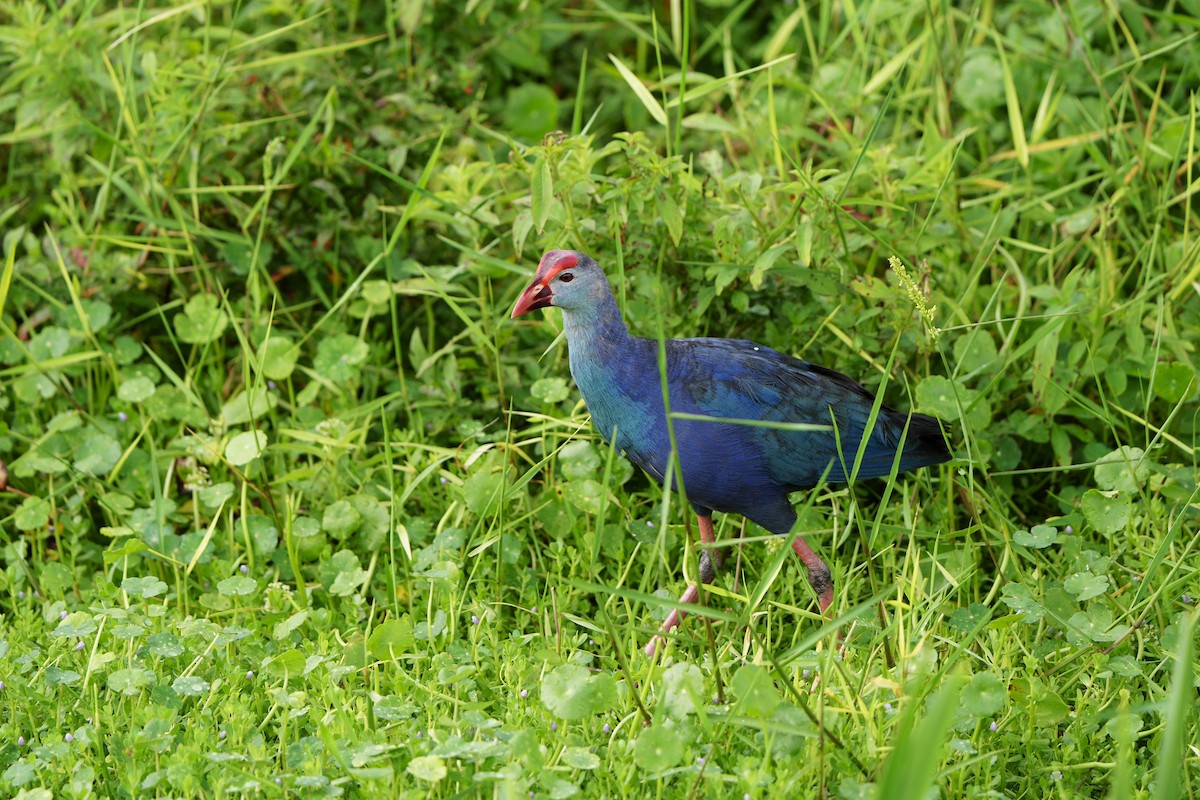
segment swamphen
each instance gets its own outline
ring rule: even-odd
[[[672,419],[685,492],[697,515],[703,544],[714,542],[712,511],[737,512],[775,534],[788,534],[798,519],[788,494],[824,482],[846,482],[857,457],[875,397],[847,376],[743,339],[690,338],[665,341],[667,383],[671,412],[726,420]],[[593,259],[576,251],[551,250],[542,257],[535,278],[516,301],[512,318],[549,306],[562,308],[571,371],[601,436],[658,480],[665,481],[671,450],[659,369],[658,340],[630,336],[603,272]],[[906,414],[882,405],[863,450],[857,479],[887,476],[898,458],[899,473],[945,462],[951,458],[938,419],[920,414]],[[828,567],[799,534],[791,543],[804,566],[823,613],[833,601],[833,584]],[[722,550],[704,546],[700,561],[700,580],[711,583],[723,562]],[[676,627],[684,615],[675,609],[645,649],[652,656],[664,634]],[[803,423],[825,429],[803,429],[749,425],[744,422]],[[694,604],[700,593],[692,584],[680,599],[681,604]]]

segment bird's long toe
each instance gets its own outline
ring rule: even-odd
[[[831,573],[825,562],[815,553],[802,536],[797,536],[792,543],[793,548],[806,568],[808,581],[818,599],[821,611],[824,615],[832,605],[834,584]]]
[[[672,610],[661,626],[659,633],[655,634],[643,650],[647,656],[654,656],[659,645],[665,641],[665,635],[678,626],[687,614],[679,608]],[[694,584],[689,586],[677,602],[682,605],[691,605],[696,603],[699,597],[699,588]]]

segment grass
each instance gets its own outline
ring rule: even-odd
[[[468,796],[1195,797],[1196,779],[1197,344],[1200,334],[1195,3],[817,4],[362,4],[316,12],[255,4],[115,5],[70,1],[11,4],[0,17],[0,465],[0,784],[9,796]],[[789,547],[732,517],[717,518],[718,540],[743,540],[739,556],[655,662],[639,651],[696,569],[697,547],[683,506],[597,438],[570,380],[557,312],[510,321],[507,314],[543,250],[567,246],[591,252],[609,272],[630,326],[640,335],[747,337],[857,376],[893,404],[940,415],[957,429],[955,462],[893,481],[827,487],[796,497],[807,536],[835,572],[836,620],[823,620]]]

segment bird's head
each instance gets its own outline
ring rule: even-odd
[[[584,307],[602,300],[605,295],[611,292],[605,276],[600,268],[592,258],[576,251],[560,250],[550,250],[543,255],[533,280],[520,296],[510,316],[514,319],[533,310],[553,306],[567,310]]]

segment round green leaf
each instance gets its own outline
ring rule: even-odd
[[[969,428],[978,430],[986,428],[990,424],[992,416],[990,405],[985,398],[981,398],[978,390],[966,388],[961,382],[951,380],[942,376],[928,376],[917,385],[916,398],[920,410],[931,413],[943,419],[952,420],[958,419],[961,411]]]
[[[231,427],[255,420],[263,416],[273,409],[277,402],[276,395],[267,391],[266,387],[255,387],[250,390],[238,392],[226,402],[222,406],[220,417],[226,427]]]
[[[731,681],[731,689],[739,701],[738,709],[750,716],[769,717],[780,701],[780,699],[767,670],[757,665],[745,664],[736,671]]]
[[[972,715],[988,715],[996,713],[1002,709],[1008,698],[1008,692],[1006,684],[990,672],[982,672],[973,676],[964,689],[960,699],[961,707]]]
[[[999,58],[993,53],[986,51],[978,51],[963,62],[955,87],[955,99],[966,108],[973,111],[986,112],[1004,102],[1004,70]]]
[[[24,499],[13,515],[14,524],[19,531],[29,531],[43,528],[48,524],[51,510],[51,506],[47,500],[36,496],[31,496]]]
[[[326,507],[322,521],[322,526],[330,535],[339,540],[344,539],[358,529],[362,522],[362,517],[353,504],[346,500],[340,500]]]
[[[80,471],[95,476],[100,476],[110,471],[121,458],[122,450],[118,441],[107,434],[97,430],[93,430],[85,434],[83,440],[75,451],[76,457],[73,466]]]
[[[425,756],[419,756],[411,760],[405,770],[418,779],[426,782],[435,783],[444,779],[449,774],[444,761],[441,757],[430,755]]]
[[[1132,493],[1136,493],[1149,475],[1149,464],[1144,458],[1144,449],[1130,446],[1122,446],[1100,458],[1094,469],[1094,477],[1100,489],[1108,491],[1118,490]]]
[[[968,633],[972,631],[980,624],[986,621],[991,616],[991,610],[986,606],[980,603],[973,603],[968,607],[961,607],[954,610],[949,619],[949,625],[954,629],[962,633]]]
[[[1096,575],[1087,570],[1074,573],[1065,579],[1063,585],[1064,590],[1071,594],[1075,595],[1077,600],[1082,602],[1103,594],[1109,589],[1109,578],[1105,575]]]
[[[132,597],[151,598],[162,594],[168,589],[168,585],[158,577],[152,576],[136,577],[125,578],[121,584],[121,589]]]
[[[1081,497],[1081,508],[1086,519],[1100,533],[1110,535],[1125,529],[1132,515],[1132,508],[1129,495],[1118,491],[1102,492],[1091,488]]]
[[[616,698],[616,685],[611,675],[601,673],[594,675],[583,667],[573,664],[566,664],[551,671],[543,680],[541,690],[541,699],[550,711],[560,718],[568,720],[579,719],[610,707]]]
[[[1013,542],[1019,545],[1040,549],[1048,547],[1057,541],[1057,530],[1050,526],[1038,525],[1027,531],[1022,530],[1013,533]]]
[[[222,335],[228,324],[228,319],[224,311],[220,308],[217,296],[210,294],[200,294],[192,297],[186,304],[184,312],[175,316],[174,325],[176,333],[182,341],[192,344],[203,344],[214,341]]]
[[[155,679],[154,673],[146,669],[136,668],[119,669],[112,673],[107,680],[107,686],[111,690],[127,696],[136,696],[146,687],[152,685]]]
[[[361,291],[363,298],[368,304],[378,306],[386,305],[389,301],[393,294],[391,285],[388,281],[382,280],[371,280],[363,283]]]
[[[1172,363],[1158,364],[1154,376],[1154,393],[1169,404],[1176,404],[1195,394],[1196,389],[1195,372],[1191,366],[1185,363]]]
[[[80,300],[80,305],[88,319],[88,325],[92,332],[98,332],[107,326],[112,317],[113,310],[111,305],[105,301],[98,298],[84,298]]]
[[[415,644],[411,620],[407,616],[390,619],[377,626],[372,632],[367,645],[368,649],[372,656],[382,661],[390,660],[411,650]]]
[[[132,403],[141,403],[153,395],[156,388],[155,384],[147,377],[143,375],[137,375],[121,383],[117,392],[118,398],[125,402]]]
[[[566,483],[564,489],[564,495],[569,502],[578,509],[589,514],[598,514],[601,507],[602,500],[605,494],[605,487],[597,481],[589,478],[584,480],[573,480]]]
[[[197,676],[181,676],[172,683],[172,689],[177,695],[195,697],[205,693],[209,690],[210,686],[209,682]]]
[[[285,380],[291,375],[294,370],[300,350],[289,337],[273,334],[260,350],[261,368],[264,375],[269,379],[278,381]]]
[[[369,353],[369,348],[365,341],[348,334],[337,334],[324,339],[318,344],[317,355],[314,361],[314,368],[327,379],[336,383],[345,383],[357,377],[359,371],[358,365],[365,361]]]
[[[217,585],[217,589],[220,594],[227,596],[243,596],[253,594],[258,588],[258,584],[256,580],[248,576],[237,575],[220,581]]]
[[[562,402],[568,398],[570,393],[565,379],[561,377],[552,377],[536,380],[530,390],[533,398],[547,404],[556,404]],[[577,442],[581,445],[586,443]]]
[[[578,480],[597,477],[602,467],[601,459],[596,447],[589,442],[576,440],[564,445],[560,451],[558,457],[564,476],[571,480]]]
[[[701,670],[694,664],[680,662],[670,666],[663,674],[663,686],[662,707],[671,718],[680,719],[695,712],[699,704],[703,703],[703,676]]]
[[[265,432],[256,430],[241,433],[230,439],[225,449],[225,458],[232,466],[242,466],[259,457],[268,444],[268,438]]]
[[[303,675],[307,662],[303,653],[296,649],[291,649],[276,656],[271,659],[268,666],[272,673],[278,676],[288,678]]]
[[[537,142],[547,133],[558,128],[558,99],[553,90],[541,83],[526,83],[511,90],[508,95],[504,113],[505,128],[515,136],[526,142]]]
[[[671,768],[678,764],[683,755],[683,746],[678,732],[659,726],[654,726],[643,731],[634,746],[634,762],[644,771],[657,773]]]
[[[599,756],[592,752],[589,748],[581,746],[571,746],[564,749],[561,758],[562,762],[571,768],[578,769],[593,770],[599,768],[601,762]]]

